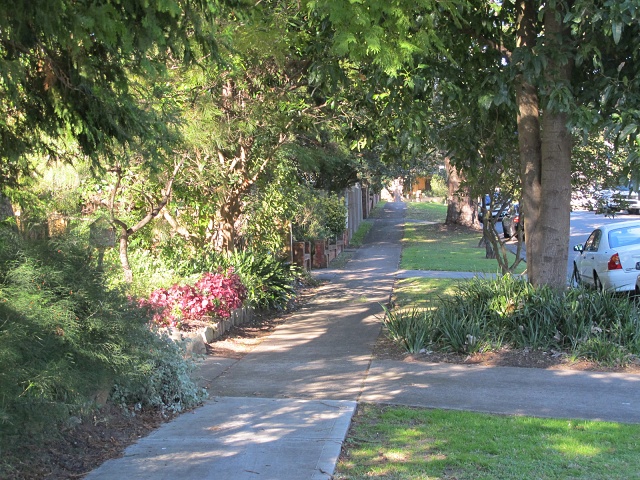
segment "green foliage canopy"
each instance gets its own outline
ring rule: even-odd
[[[168,58],[191,59],[194,46],[209,54],[217,52],[211,29],[213,18],[217,11],[216,3],[208,0],[166,0],[150,3],[144,0],[97,1],[37,0],[18,4],[2,0],[0,6],[4,14],[0,20],[0,122],[0,187],[17,183],[20,175],[31,171],[30,159],[34,155],[60,157],[77,147],[84,153],[97,160],[99,154],[108,154],[113,147],[149,137],[162,131],[162,124],[156,121],[154,112],[141,105],[132,86],[134,75],[154,79],[163,73]]]

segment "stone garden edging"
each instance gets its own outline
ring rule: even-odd
[[[210,324],[195,331],[189,332],[183,332],[177,329],[173,328],[168,331],[169,337],[175,342],[183,346],[187,357],[198,355],[206,354],[206,344],[210,343],[220,337],[234,326],[237,326],[252,321],[255,315],[255,308],[247,306],[232,310],[230,318],[224,319],[214,319]]]

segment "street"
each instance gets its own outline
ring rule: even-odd
[[[580,243],[585,243],[588,237],[593,230],[600,226],[612,223],[634,220],[640,220],[640,215],[630,215],[625,212],[615,216],[615,218],[604,217],[601,213],[597,215],[592,211],[571,211],[569,251],[567,267],[567,280],[571,277],[573,270],[573,260],[577,257],[578,253],[573,250],[574,246]],[[526,260],[526,253],[523,252],[523,256]]]

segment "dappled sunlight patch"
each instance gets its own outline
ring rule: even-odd
[[[569,457],[593,457],[600,454],[607,453],[607,449],[605,449],[591,445],[585,444],[575,439],[570,439],[554,444],[553,448],[557,451]]]
[[[385,461],[392,462],[406,462],[410,457],[409,453],[405,451],[394,450],[396,451],[389,451],[385,453],[381,453],[380,457]]]

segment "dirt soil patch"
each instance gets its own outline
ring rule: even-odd
[[[571,360],[567,354],[561,352],[523,349],[518,350],[505,347],[498,351],[469,354],[448,353],[428,351],[416,354],[409,354],[399,345],[386,336],[383,332],[378,339],[374,349],[374,357],[378,359],[394,360],[408,362],[452,363],[469,365],[517,367],[530,368],[539,368],[559,370],[571,370],[609,372],[640,373],[640,361],[636,360],[628,366],[606,366],[585,359]]]

